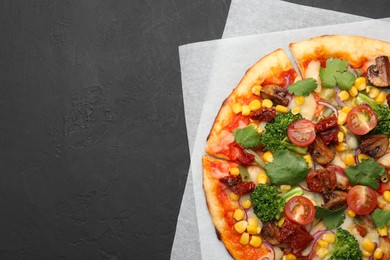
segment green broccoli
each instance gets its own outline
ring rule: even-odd
[[[346,260],[358,260],[362,259],[362,254],[360,250],[358,242],[353,235],[352,235],[347,231],[341,228],[337,228],[336,233],[336,241],[330,253],[330,255],[328,259],[333,260],[337,260],[341,259]]]
[[[280,214],[284,210],[284,206],[289,199],[295,196],[303,195],[303,190],[299,187],[295,187],[286,193],[282,194],[276,186],[272,186],[264,184],[260,184],[253,191],[250,196],[255,214],[259,217],[260,220],[264,221],[279,220]]]
[[[371,98],[361,93],[359,93],[359,94],[356,98],[356,103],[359,104],[366,104],[370,106],[376,113],[378,118],[378,123],[376,127],[371,131],[371,133],[376,134],[381,134],[390,135],[390,107],[386,105],[378,103],[378,102]]]

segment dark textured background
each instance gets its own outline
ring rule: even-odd
[[[190,42],[221,38],[231,0],[116,1],[100,0],[77,1],[67,0],[47,0],[19,1],[5,0],[0,2],[0,237],[0,259],[168,259],[174,235],[175,226],[189,165],[189,157],[182,100],[178,46]],[[389,17],[389,1],[381,0],[375,8],[366,3],[364,8],[355,1],[299,1],[295,2],[372,17]]]

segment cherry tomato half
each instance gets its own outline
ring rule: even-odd
[[[347,118],[347,124],[350,130],[354,133],[358,135],[362,135],[366,134],[373,129],[374,129],[378,122],[377,116],[375,112],[367,105],[359,105],[355,107],[348,113]]]
[[[292,143],[293,143],[298,146],[307,146],[311,144],[314,140],[316,136],[315,131],[315,125],[310,121],[305,119],[301,119],[296,121],[289,125],[288,129],[287,130],[287,134]]]
[[[377,203],[377,195],[376,191],[369,187],[360,185],[355,186],[349,190],[347,197],[347,202],[349,209],[350,209],[357,214],[364,215],[371,213],[376,207]]]
[[[313,221],[313,220],[315,216],[316,212],[315,208],[313,204],[308,198],[301,196],[295,196],[290,199],[286,204],[284,210],[284,212],[287,218],[291,221],[301,225],[305,225]]]

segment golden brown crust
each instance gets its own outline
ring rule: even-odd
[[[305,73],[306,65],[313,60],[318,60],[323,62],[327,59],[333,57],[348,60],[350,65],[354,68],[361,68],[365,71],[369,65],[373,63],[375,58],[383,55],[390,56],[390,43],[384,41],[358,36],[334,35],[325,35],[307,40],[290,44],[290,49],[294,57],[302,76],[305,77]]]

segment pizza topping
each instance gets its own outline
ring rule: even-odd
[[[323,224],[327,227],[326,228],[330,230],[339,227],[344,221],[346,217],[345,214],[345,207],[341,207],[341,208],[335,210],[331,210],[327,208],[319,207],[315,207],[316,209],[316,213],[315,218],[318,219],[322,219]]]
[[[331,251],[330,252],[330,258],[328,259],[335,260],[340,259],[361,260],[362,258],[362,253],[359,246],[358,242],[355,237],[346,230],[345,230],[341,228],[337,228],[336,233],[336,241]]]
[[[326,169],[335,173],[337,182],[336,187],[341,190],[346,190],[350,187],[350,183],[348,178],[344,173],[344,169],[339,166],[331,164],[329,165],[327,165]],[[352,156],[352,160],[353,160],[353,156],[351,155]]]
[[[310,200],[305,197],[301,196],[295,196],[288,201],[285,206],[284,212],[286,216],[289,220],[301,225],[305,225],[311,223],[313,220],[315,216],[316,211],[313,204]]]
[[[254,111],[252,111],[250,115],[251,119],[260,121],[261,122],[269,122],[273,120],[276,116],[276,110],[273,108],[267,108],[263,107],[258,110]]]
[[[240,176],[236,176],[231,175],[221,178],[220,180],[227,188],[233,192],[238,195],[242,195],[247,194],[253,191],[256,185],[252,182],[243,182],[241,177]]]
[[[327,170],[328,169],[319,169],[315,170],[311,170],[306,178],[306,180],[308,187],[311,191],[322,193],[334,190],[336,186],[337,182],[336,176],[335,172]]]
[[[347,90],[351,88],[354,84],[355,78],[354,74],[348,71],[348,61],[335,58],[331,58],[326,61],[326,68],[321,68],[319,73],[322,83],[322,85],[328,88],[332,88],[336,87],[336,86],[342,90]]]
[[[379,87],[383,87],[390,86],[390,65],[389,58],[386,56],[380,56],[375,59],[376,64],[368,67],[367,74],[368,80],[374,85]]]
[[[309,94],[313,92],[317,87],[317,82],[315,79],[311,78],[306,78],[308,79],[301,80],[296,82],[288,87],[288,90],[290,94],[293,94],[297,96],[309,96]]]
[[[263,99],[269,99],[278,105],[287,106],[289,102],[289,100],[287,97],[288,92],[286,88],[276,85],[266,85],[261,88],[260,92]]]
[[[250,125],[247,126],[243,128],[241,128],[235,129],[234,134],[234,138],[235,140],[241,147],[246,148],[252,148],[258,146],[260,142],[260,136],[258,132],[254,126]]]
[[[314,141],[309,147],[309,151],[314,161],[318,163],[319,164],[324,165],[329,163],[334,159],[336,154],[333,146],[327,146],[323,140],[322,137],[316,137]]]
[[[230,157],[232,161],[239,163],[246,166],[251,164],[252,163],[254,159],[254,155],[253,154],[245,153],[241,146],[235,142],[233,142],[229,144],[229,157]]]
[[[360,185],[357,185],[353,187],[348,191],[347,202],[349,209],[358,214],[364,215],[369,214],[376,208],[377,202],[377,192],[369,187]]]
[[[315,133],[314,124],[310,121],[305,119],[301,119],[296,121],[291,124],[290,125],[287,130],[287,134],[292,143],[293,143],[298,146],[307,146],[311,144],[314,140],[316,135]]]
[[[379,188],[379,179],[385,172],[385,168],[371,158],[360,161],[362,162],[354,166],[348,166],[345,171],[345,173],[349,179],[352,185],[356,185],[359,184],[368,186],[376,190]]]
[[[326,118],[322,120],[316,124],[315,123],[315,128],[317,132],[323,132],[327,130],[329,130],[335,127],[337,127],[337,118],[334,114],[332,117]]]
[[[351,132],[358,135],[362,135],[366,134],[376,127],[378,121],[376,113],[367,105],[359,105],[355,107],[350,111],[349,112],[347,116],[347,125]]]
[[[270,243],[270,244],[275,245],[279,244],[278,237],[279,239],[279,233],[280,231],[276,221],[267,221],[265,222],[263,222],[263,226],[261,230],[261,236]]]
[[[389,138],[385,135],[371,135],[367,136],[364,136],[360,145],[361,152],[371,157],[373,157],[377,158],[383,156],[386,152],[389,145]]]
[[[281,243],[286,244],[290,246],[294,249],[298,251],[302,250],[313,240],[313,236],[305,229],[305,227],[298,224],[292,222],[287,219],[286,219],[283,224],[280,231],[278,241]]]
[[[324,202],[324,207],[331,210],[336,210],[341,208],[346,204],[347,198],[347,192],[343,191],[335,190],[337,191],[329,192],[323,194]]]
[[[332,116],[324,119],[319,122],[315,125],[316,130],[322,138],[326,145],[330,144],[332,142],[336,144],[339,142],[338,137],[339,132],[338,125],[338,121],[337,117],[334,115]]]

